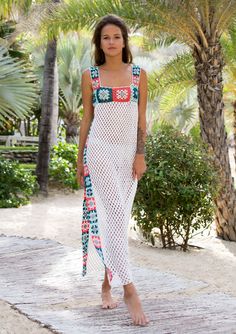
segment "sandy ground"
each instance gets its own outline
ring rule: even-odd
[[[212,291],[223,292],[236,296],[235,274],[236,272],[236,242],[227,242],[216,238],[213,226],[210,231],[205,232],[203,236],[199,235],[194,238],[190,243],[203,248],[198,249],[193,248],[186,253],[147,246],[140,240],[140,236],[131,229],[130,232],[130,251],[131,261],[137,265],[176,274],[179,276],[195,280],[200,280],[209,284]],[[15,235],[42,239],[43,238],[55,240],[65,245],[76,247],[80,247],[80,225],[82,213],[82,200],[83,192],[81,190],[76,193],[58,193],[52,192],[48,198],[35,197],[31,204],[17,209],[0,209],[0,234],[11,236]],[[0,334],[18,334],[51,333],[50,329],[42,328],[38,323],[28,319],[26,315],[21,314],[5,301],[0,301]],[[133,221],[130,222],[132,227]]]

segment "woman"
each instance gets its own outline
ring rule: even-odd
[[[128,30],[124,22],[118,17],[114,15],[106,15],[96,26],[92,40],[95,46],[95,65],[84,71],[82,75],[82,96],[84,113],[80,129],[80,133],[78,157],[78,180],[84,188],[82,232],[83,254],[83,275],[86,275],[90,262],[90,267],[95,266],[95,261],[99,261],[105,269],[105,275],[102,287],[102,308],[114,308],[118,306],[111,296],[111,283],[114,275],[118,277],[124,288],[124,299],[135,325],[146,325],[149,321],[142,309],[141,303],[135,287],[132,281],[128,257],[128,226],[133,202],[138,181],[146,170],[144,147],[146,136],[147,79],[145,71],[136,65],[132,64],[132,57],[128,43]]]

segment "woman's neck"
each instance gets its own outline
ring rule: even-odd
[[[115,70],[113,71],[119,70],[123,67],[125,63],[124,63],[120,57],[116,59],[115,57],[106,57],[106,61],[105,62],[102,66],[102,68],[110,70]]]

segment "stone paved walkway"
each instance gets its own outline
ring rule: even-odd
[[[78,249],[63,245],[55,241],[44,239],[35,239],[0,235],[0,299],[8,301],[29,317],[46,325],[54,333],[72,334],[127,333],[184,334],[236,334],[236,298],[226,294],[213,292],[208,284],[201,281],[184,279],[172,274],[133,265],[132,271],[145,310],[151,321],[149,327],[139,328],[132,326],[125,306],[122,300],[122,290],[118,287],[114,287],[114,296],[120,300],[119,308],[112,310],[101,310],[100,305],[100,294],[101,278],[97,279],[80,278],[80,266],[81,254]]]

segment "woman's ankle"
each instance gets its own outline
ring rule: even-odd
[[[133,283],[129,283],[129,284],[123,286],[124,290],[124,295],[127,297],[131,296],[135,294],[137,294],[136,288],[135,287]]]
[[[107,291],[111,290],[111,287],[109,283],[107,282],[103,282],[102,285],[102,289],[103,291]]]

